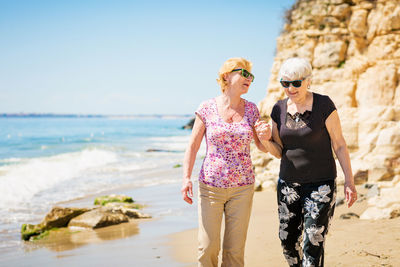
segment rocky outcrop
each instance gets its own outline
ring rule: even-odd
[[[186,125],[182,126],[182,129],[190,129],[190,131],[193,127],[195,120],[195,118],[194,118],[190,119],[190,120]]]
[[[321,0],[298,1],[287,14],[287,22],[277,41],[277,53],[272,67],[267,96],[259,105],[262,116],[268,118],[273,104],[279,99],[284,98],[284,93],[276,79],[281,64],[287,57],[298,56],[308,58],[313,66],[313,74],[312,91],[329,95],[335,102],[342,121],[343,131],[351,152],[356,173],[363,173],[364,179],[369,181],[390,180],[399,172],[400,138],[399,126],[400,108],[400,6],[400,0],[377,1]],[[261,154],[254,153],[258,177],[277,174],[274,159],[265,160]]]
[[[74,208],[54,207],[45,217],[42,222],[36,225],[28,224],[23,224],[21,228],[21,238],[24,240],[31,240],[40,235],[45,236],[47,235],[49,230],[56,228],[69,227],[82,227],[94,229],[127,222],[131,219],[151,218],[151,216],[138,211],[144,205],[134,203],[133,198],[122,195],[110,195],[108,196],[103,196],[95,199],[95,205],[101,205],[100,207],[88,208]]]
[[[277,51],[272,68],[266,98],[258,104],[262,116],[267,119],[275,102],[285,97],[284,92],[277,80],[278,71],[282,62],[289,57],[299,56],[309,59],[313,67],[311,91],[329,95],[336,104],[341,121],[344,135],[351,153],[352,164],[357,183],[374,183],[391,180],[400,173],[400,5],[400,0],[378,0],[374,1],[352,0],[299,0],[286,12],[286,21],[281,34],[277,39]],[[261,184],[267,183],[269,185],[276,180],[279,170],[279,161],[254,149],[252,152],[257,178]],[[343,173],[338,170],[338,181],[343,183]]]

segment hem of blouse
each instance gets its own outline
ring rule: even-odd
[[[201,180],[199,180],[199,183],[201,183],[205,185],[217,188],[224,189],[232,188],[236,188],[244,186],[254,185],[255,183],[255,181],[251,182],[253,183],[239,185],[235,186],[221,187],[210,184],[205,182]]]

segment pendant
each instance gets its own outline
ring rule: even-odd
[[[295,118],[295,122],[298,123],[300,120],[299,114],[296,114]]]

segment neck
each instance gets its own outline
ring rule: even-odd
[[[223,92],[221,96],[222,102],[224,105],[235,108],[239,106],[241,101],[241,99],[240,94],[234,94],[231,92],[233,91],[228,89]]]

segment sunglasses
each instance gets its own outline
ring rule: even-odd
[[[247,79],[251,79],[252,83],[254,80],[254,75],[246,70],[242,68],[238,68],[240,69],[236,69],[232,70],[232,72],[239,71],[241,71],[241,76],[242,76]]]
[[[297,88],[301,87],[302,83],[303,80],[298,80],[290,81],[280,80],[280,82],[283,87],[288,88],[291,83],[293,87]]]

